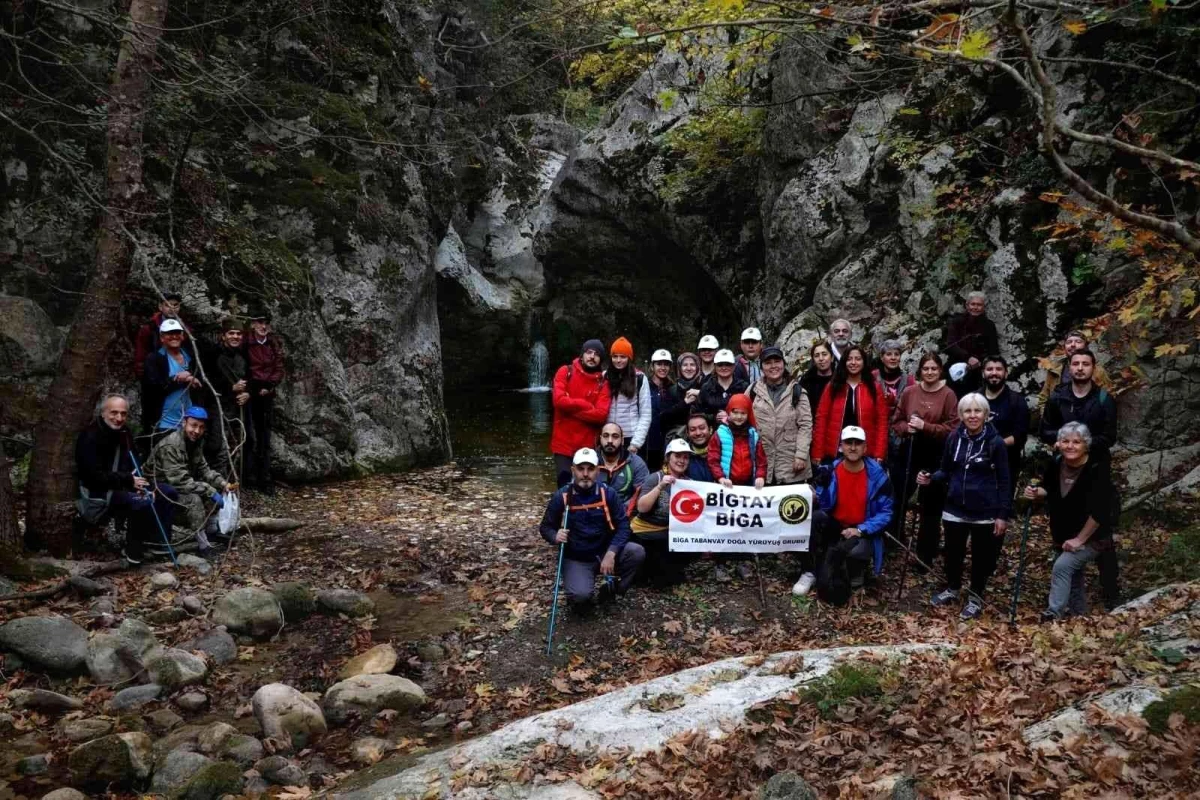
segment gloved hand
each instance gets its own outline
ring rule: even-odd
[[[224,500],[222,495],[218,491],[211,496],[212,503],[219,509],[224,507]]]
[[[833,468],[827,464],[822,464],[815,472],[813,480],[814,484],[822,488],[830,485],[833,475]]]

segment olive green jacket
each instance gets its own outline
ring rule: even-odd
[[[197,442],[190,448],[181,428],[171,432],[156,445],[145,466],[146,479],[168,484],[181,494],[195,494],[207,497],[226,489],[227,481],[207,464],[203,454],[203,442]]]

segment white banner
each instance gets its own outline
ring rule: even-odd
[[[725,487],[715,483],[677,480],[672,489],[669,510],[669,548],[675,552],[721,552],[774,553],[792,551],[809,551],[810,521],[813,499],[810,487],[804,484],[768,487],[759,490],[744,486]]]

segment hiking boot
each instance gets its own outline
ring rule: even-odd
[[[1039,622],[1043,624],[1059,621],[1059,617],[1051,610],[1048,609],[1041,612],[1039,619]]]
[[[851,589],[858,589],[864,586],[866,579],[864,572],[860,572],[851,577],[850,582]]]
[[[948,588],[932,596],[930,601],[932,606],[942,606],[950,604],[958,600],[959,592]]]
[[[749,562],[739,562],[735,567],[735,573],[739,579],[746,581],[753,579],[755,573]]]
[[[713,568],[713,578],[720,583],[727,583],[731,581],[731,577],[728,571],[722,566],[718,565]]]
[[[960,614],[960,619],[964,620],[969,620],[978,619],[981,615],[983,609],[982,600],[974,596],[970,596],[967,603]]]
[[[600,586],[597,593],[597,604],[603,606],[615,602],[617,594],[615,581],[610,581],[606,580]]]
[[[795,584],[792,589],[792,594],[796,596],[805,596],[810,592],[816,580],[815,574],[806,571]]]

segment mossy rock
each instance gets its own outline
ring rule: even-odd
[[[197,771],[187,783],[171,796],[176,800],[216,800],[226,794],[238,795],[241,791],[243,784],[243,770],[236,764],[224,761],[210,763]]]
[[[317,600],[316,594],[308,585],[301,582],[285,582],[271,586],[269,590],[275,596],[283,610],[285,621],[290,623],[298,621],[316,612]]]
[[[1162,699],[1149,704],[1142,713],[1152,731],[1159,734],[1165,733],[1168,729],[1169,717],[1175,713],[1180,713],[1189,724],[1200,724],[1200,685],[1188,685],[1175,690]]]

